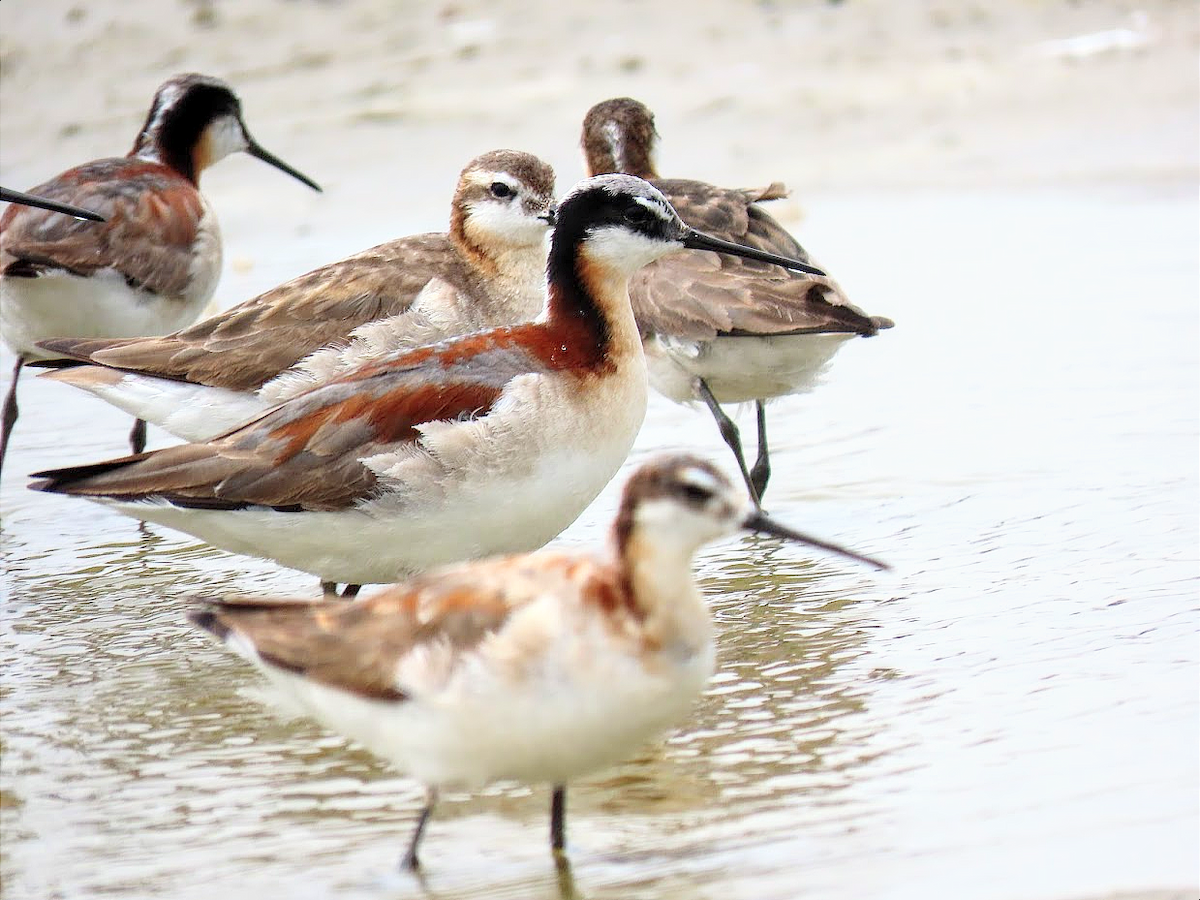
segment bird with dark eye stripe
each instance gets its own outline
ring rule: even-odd
[[[37,490],[88,497],[139,519],[164,524],[231,550],[265,556],[335,583],[387,582],[447,562],[539,548],[575,520],[623,463],[643,420],[647,391],[644,359],[626,288],[630,274],[650,261],[689,247],[736,254],[780,266],[807,268],[804,263],[709,236],[685,225],[661,193],[640,178],[607,174],[581,182],[560,203],[546,266],[546,306],[537,320],[386,355],[274,407],[260,417],[207,443],[171,447],[148,454],[38,473]],[[646,212],[632,225],[627,214],[639,208]]]
[[[882,569],[882,563],[772,522],[711,464],[693,456],[668,456],[640,466],[626,484],[607,550],[598,554],[555,550],[447,567],[351,603],[241,597],[209,601],[190,613],[191,620],[265,672],[290,710],[298,705],[326,726],[351,738],[427,785],[427,799],[402,859],[403,868],[418,869],[421,838],[443,789],[510,779],[551,786],[550,844],[555,855],[566,851],[566,782],[620,760],[686,716],[713,673],[714,645],[711,617],[689,569],[699,546],[740,529],[769,533],[791,542],[812,545]]]
[[[555,177],[551,166],[531,154],[503,149],[477,155],[460,172],[448,210],[449,231],[404,236],[318,268],[173,334],[152,338],[117,340],[59,339],[40,343],[45,350],[93,365],[65,368],[43,376],[87,391],[188,441],[209,440],[263,414],[279,403],[386,354],[482,330],[532,320],[542,308],[545,297],[546,240],[553,220]]]
[[[83,208],[103,218],[100,224],[80,221],[40,209],[12,206],[0,218],[0,333],[17,356],[0,430],[0,465],[18,415],[16,389],[25,361],[60,358],[38,344],[50,338],[119,338],[163,334],[193,323],[213,297],[221,270],[221,240],[213,212],[198,189],[201,172],[231,153],[244,151],[319,191],[317,184],[260,146],[248,133],[237,96],[222,80],[189,73],[169,79],[156,92],[150,111],[127,157],[99,159],[71,169],[31,190],[38,197]],[[145,442],[145,421],[138,419],[130,436],[132,450],[139,453]]]
[[[631,279],[630,297],[642,337],[652,387],[675,402],[701,401],[708,407],[737,462],[751,498],[761,500],[771,474],[765,408],[766,399],[812,390],[841,345],[853,337],[868,337],[893,326],[891,319],[867,315],[849,303],[838,284],[816,266],[786,271],[754,260],[700,253],[674,255],[648,265]],[[671,202],[685,222],[708,233],[810,263],[806,250],[760,206],[761,202],[787,196],[781,184],[758,190],[730,190],[698,181],[659,178],[653,160],[657,137],[653,115],[644,105],[630,98],[618,98],[597,103],[585,116],[581,140],[590,174],[624,172],[650,180]],[[758,455],[752,469],[746,466],[740,432],[720,404],[753,401],[757,407]]]
[[[691,483],[686,483],[681,485],[681,492],[684,498],[694,505],[701,505],[707,502],[713,495],[712,489]]]

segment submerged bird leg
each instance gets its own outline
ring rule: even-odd
[[[704,379],[697,377],[694,383],[694,390],[709,408],[716,420],[722,437],[733,452],[751,498],[756,506],[760,506],[760,495],[746,466],[739,432],[735,424],[722,409]]]
[[[0,470],[2,468],[10,435],[18,416],[18,408],[16,396],[18,379],[26,360],[24,356],[18,354],[12,377],[12,382],[3,407],[2,426],[2,433],[0,433]]]
[[[326,581],[322,580],[320,584],[324,598],[338,597],[338,589],[337,582],[331,581]]]
[[[750,472],[750,477],[760,501],[765,494],[765,490],[771,473],[766,428],[765,401],[760,399],[756,401],[758,437],[758,453],[756,461]]]
[[[145,420],[141,419],[136,419],[133,427],[129,435],[130,446],[134,455],[139,454],[143,452],[145,448],[147,435],[147,424]]]
[[[401,868],[410,871],[415,871],[419,869],[418,846],[428,821],[438,800],[438,789],[430,787],[428,791],[425,805],[417,820],[416,826],[409,845],[401,863]]]
[[[563,854],[555,854],[556,877],[560,900],[583,900],[576,886],[570,861],[564,852]]]
[[[552,792],[551,813],[551,844],[553,852],[557,856],[562,855],[565,848],[565,824],[566,802],[566,790],[565,785],[555,785]]]

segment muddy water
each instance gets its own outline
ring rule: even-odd
[[[3,485],[3,838],[0,854],[6,897],[253,897],[914,898],[1049,898],[1195,895],[1198,866],[1197,527],[1197,225],[1192,187],[812,198],[803,236],[861,305],[897,320],[895,331],[845,347],[820,391],[771,406],[775,474],[767,505],[780,519],[890,559],[896,572],[878,576],[755,538],[736,539],[703,552],[696,566],[720,627],[720,671],[693,717],[662,743],[571,788],[569,821],[573,878],[556,873],[546,847],[547,791],[506,786],[445,802],[427,837],[425,884],[393,872],[419,801],[419,787],[303,720],[285,721],[264,711],[253,672],[186,628],[179,612],[189,596],[224,590],[310,591],[310,578],[212,550],[81,502],[24,492],[24,472],[120,451],[127,421],[64,388],[30,380]],[[695,447],[728,462],[706,414],[655,401],[630,464],[661,448]],[[312,265],[317,241],[272,244],[264,232],[254,246],[284,275]],[[587,544],[601,538],[616,497],[611,488],[560,540]]]

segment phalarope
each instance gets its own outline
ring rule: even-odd
[[[710,678],[714,664],[713,622],[689,570],[698,547],[741,527],[820,547],[880,568],[884,564],[773,523],[709,462],[690,456],[670,456],[640,466],[626,483],[607,554],[549,551],[468,563],[441,569],[352,603],[251,598],[214,600],[190,613],[191,620],[264,671],[293,709],[297,703],[324,724],[356,741],[428,786],[427,800],[401,863],[416,870],[420,839],[443,786],[480,786],[500,778],[552,785],[551,844],[557,854],[565,849],[566,782],[618,761],[685,717]]]
[[[805,264],[710,237],[685,225],[660,192],[640,178],[607,174],[581,182],[560,203],[548,258],[546,307],[539,319],[386,356],[284,402],[258,419],[208,443],[183,445],[95,464],[39,472],[33,489],[88,497],[137,518],[174,527],[225,549],[269,558],[336,583],[390,582],[407,574],[454,561],[536,549],[565,529],[599,493],[624,461],[644,417],[648,389],[644,359],[627,292],[629,276],[645,263],[685,248],[713,249],[796,267]]]
[[[208,76],[189,74],[173,77],[158,89],[147,117],[128,156],[86,162],[30,190],[39,197],[83,207],[105,217],[103,225],[73,219],[43,210],[13,205],[0,218],[0,324],[4,339],[17,355],[0,434],[0,465],[18,412],[15,390],[25,361],[53,357],[36,343],[55,336],[116,337],[164,333],[194,321],[214,294],[221,269],[221,244],[215,216],[197,186],[201,171],[232,152],[245,151],[320,191],[318,185],[262,148],[247,132],[238,98],[226,83]],[[145,425],[139,420],[130,436],[135,453],[144,447]]]
[[[754,261],[692,252],[667,258],[646,267],[631,280],[630,293],[646,354],[650,383],[674,402],[703,401],[717,421],[722,437],[732,450],[752,499],[760,500],[769,479],[770,464],[766,430],[765,399],[811,390],[839,347],[853,336],[870,336],[893,325],[890,319],[867,315],[849,303],[838,284],[818,269],[807,272],[786,271]],[[808,262],[809,256],[793,237],[758,204],[787,195],[781,184],[758,190],[731,190],[692,180],[658,178],[653,160],[657,134],[651,112],[636,99],[618,98],[596,104],[585,116],[581,140],[589,173],[624,172],[648,179],[668,197],[686,223],[723,238]],[[757,405],[758,453],[753,469],[747,469],[738,428],[719,404],[752,401]]]
[[[389,242],[319,268],[183,330],[162,337],[121,340],[66,339],[43,341],[39,346],[57,355],[98,364],[60,369],[42,376],[77,386],[188,441],[206,441],[260,415],[279,402],[392,351],[419,346],[458,335],[534,319],[545,301],[546,240],[552,221],[555,183],[551,167],[530,154],[501,149],[476,157],[461,172],[451,206],[449,232],[414,235]]]

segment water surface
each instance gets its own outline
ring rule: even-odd
[[[696,567],[720,628],[720,671],[694,716],[664,741],[571,787],[569,821],[573,882],[556,873],[546,846],[548,791],[506,786],[444,802],[426,837],[427,883],[393,872],[421,798],[419,787],[304,720],[280,720],[259,703],[253,671],[188,628],[180,613],[189,597],[219,591],[312,592],[312,578],[213,550],[80,501],[24,491],[28,471],[122,452],[127,419],[65,387],[29,379],[3,486],[3,774],[0,862],[7,897],[346,897],[820,898],[1080,898],[1196,895],[1198,870],[1198,508],[1197,223],[1194,186],[816,197],[800,234],[861,306],[896,319],[895,330],[845,347],[820,391],[770,406],[775,475],[767,505],[777,518],[888,559],[896,571],[881,576],[750,536],[705,549]],[[629,465],[665,448],[695,448],[730,463],[707,413],[654,401]],[[263,232],[261,287],[353,248],[279,242]],[[560,541],[601,541],[617,496],[613,485]]]

